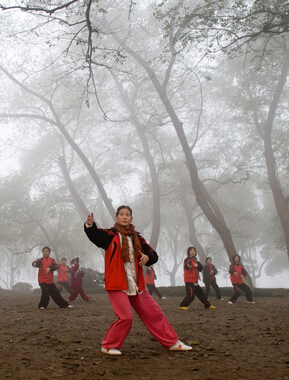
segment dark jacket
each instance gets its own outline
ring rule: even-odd
[[[217,270],[213,264],[205,264],[203,268],[203,281],[206,285],[207,282],[208,284],[212,281],[215,281],[215,275],[217,274]],[[210,274],[211,269],[213,272],[213,274]]]

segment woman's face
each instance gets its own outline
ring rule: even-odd
[[[195,257],[196,255],[196,251],[193,247],[190,251],[190,257]]]
[[[240,260],[238,256],[237,255],[234,259],[234,263],[237,264],[238,264]]]
[[[43,253],[43,257],[48,258],[50,255],[50,251],[46,248],[41,252]]]
[[[209,265],[211,264],[212,260],[210,259],[208,259],[206,263]]]
[[[130,225],[133,219],[131,215],[129,210],[125,208],[124,208],[120,210],[118,215],[116,217],[116,222],[122,226],[125,227]]]

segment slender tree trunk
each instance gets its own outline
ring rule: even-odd
[[[289,221],[288,198],[284,196],[282,188],[280,183],[278,179],[278,176],[272,143],[271,138],[273,126],[274,119],[276,114],[278,103],[282,94],[283,89],[286,82],[289,69],[289,53],[285,59],[281,72],[280,78],[276,88],[275,92],[268,114],[264,129],[263,139],[264,143],[264,154],[266,162],[269,183],[273,196],[275,205],[282,227],[284,234],[286,245],[288,257],[289,259]]]
[[[47,118],[49,117],[30,114],[1,114],[0,117],[21,117],[26,118],[39,119],[44,121],[58,128],[68,143],[71,147],[76,153],[79,157],[87,169],[96,185],[109,212],[114,221],[115,215],[115,211],[109,198],[103,186],[101,181],[94,168],[84,153],[81,149],[75,142],[69,133],[61,122],[59,117],[51,101],[45,97],[37,93],[24,85],[11,75],[4,67],[0,65],[0,70],[2,70],[5,74],[8,77],[21,88],[25,91],[36,97],[48,106],[54,118],[54,119]]]
[[[192,211],[188,203],[185,192],[184,190],[181,190],[181,199],[186,215],[188,221],[189,235],[189,242],[196,248],[198,255],[198,259],[203,263],[205,263],[206,255],[204,250],[197,237],[197,232],[195,228],[194,220],[192,217]]]
[[[179,119],[166,93],[166,89],[160,83],[154,71],[141,56],[132,49],[114,32],[112,35],[119,45],[139,63],[147,73],[167,112],[172,122],[182,147],[186,160],[187,167],[189,171],[192,188],[195,194],[197,202],[209,221],[218,233],[223,242],[226,251],[228,255],[229,259],[237,253],[233,241],[231,233],[218,206],[210,195],[201,181],[198,174],[198,170],[196,165],[195,160],[184,132],[183,124]],[[109,23],[106,23],[108,30],[110,29]]]
[[[142,144],[144,156],[147,162],[150,174],[152,186],[153,207],[152,230],[150,239],[149,244],[156,250],[160,232],[160,224],[161,220],[160,209],[160,191],[157,171],[155,165],[147,139],[145,134],[144,127],[139,121],[135,113],[134,100],[136,98],[136,94],[131,98],[134,99],[130,102],[118,80],[114,77],[113,77],[124,104],[129,112],[129,118],[131,122],[135,127],[139,135]],[[135,91],[137,94],[137,87],[135,84]]]
[[[75,206],[82,220],[86,220],[87,215],[89,214],[89,210],[87,209],[78,192],[71,178],[67,167],[65,157],[61,155],[58,159],[61,170],[69,191],[73,198]]]

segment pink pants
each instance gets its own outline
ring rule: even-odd
[[[161,310],[159,306],[149,293],[145,291],[135,296],[128,296],[125,292],[119,291],[108,291],[109,298],[117,318],[112,324],[108,330],[105,337],[102,342],[102,346],[108,349],[115,348],[120,349],[122,346],[131,328],[133,319],[132,306],[143,322],[149,331],[161,345],[167,349],[178,341],[178,337]]]
[[[75,300],[77,297],[79,293],[82,298],[82,299],[87,301],[89,298],[85,293],[82,287],[75,284],[71,284],[71,286],[73,293],[69,296],[68,300],[71,302]]]

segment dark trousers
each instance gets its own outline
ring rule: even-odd
[[[246,295],[247,301],[251,302],[252,300],[252,293],[250,288],[244,283],[240,284],[233,284],[235,291],[235,292],[232,296],[229,301],[234,303],[239,298],[240,294],[240,289],[246,293]]]
[[[202,288],[198,285],[195,286],[193,283],[187,282],[186,284],[185,282],[186,294],[186,295],[182,302],[181,301],[180,307],[185,307],[189,306],[191,302],[195,299],[195,297],[196,295],[203,304],[204,304],[205,308],[209,308],[211,305],[209,301],[208,301]]]
[[[154,284],[146,284],[146,285],[148,289],[149,294],[152,295],[153,293],[154,291],[156,295],[160,298],[162,298],[162,296],[158,290],[155,286]]]
[[[215,290],[217,299],[221,299],[221,295],[219,286],[217,285],[216,281],[210,281],[209,283],[205,283],[205,288],[206,286],[205,292],[205,296],[208,298],[210,291],[210,287],[211,285],[214,290]]]
[[[58,287],[59,293],[61,293],[64,287],[70,295],[71,293],[72,295],[72,290],[68,282],[66,282],[58,281]]]
[[[65,308],[69,306],[68,302],[64,300],[62,296],[60,295],[59,291],[54,283],[50,284],[44,283],[39,283],[40,287],[42,291],[42,293],[40,301],[38,307],[42,307],[46,308],[48,305],[50,299],[50,295],[53,300],[60,308]]]

